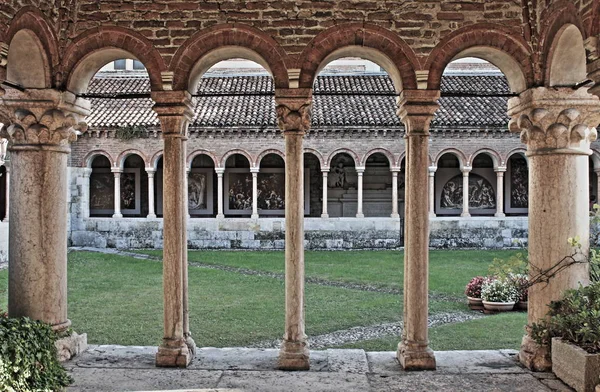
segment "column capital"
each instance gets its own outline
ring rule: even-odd
[[[356,167],[355,168],[356,172],[361,175],[363,174],[366,168],[364,167],[358,166]]]
[[[254,174],[258,174],[260,171],[260,167],[251,167],[250,170],[251,173]]]
[[[225,171],[225,168],[217,167],[216,169],[215,167],[215,172],[219,175],[223,175]]]
[[[439,106],[437,101],[440,97],[440,90],[403,90],[397,100],[397,104],[398,108],[397,113],[404,125],[408,136],[414,135],[425,136],[429,135],[429,126],[432,119]]]
[[[146,173],[150,176],[151,174],[152,176],[156,173],[156,169],[152,167],[146,167],[145,169]]]
[[[123,169],[119,167],[111,167],[111,172],[116,175],[117,174],[119,174],[123,172]]]
[[[594,168],[593,170],[596,174],[600,174],[600,168]],[[7,171],[8,173],[8,168]]]
[[[437,166],[429,166],[428,169],[429,173],[435,173],[437,170]]]
[[[321,171],[325,176],[328,172],[329,174],[330,169],[330,168],[331,167],[325,166],[321,168]]]
[[[277,119],[279,128],[285,132],[297,132],[304,133],[311,127],[311,115],[312,93],[312,89],[276,89],[275,96]]]
[[[62,92],[51,89],[21,91],[14,89],[8,89],[0,99],[0,113],[11,122],[0,131],[0,136],[6,138],[12,142],[11,149],[22,149],[28,146],[43,146],[63,147],[64,153],[69,151],[69,143],[75,141],[78,135],[87,130],[87,124],[83,121],[90,111],[90,104],[87,100],[80,98],[69,92]]]
[[[509,128],[511,132],[520,132],[521,140],[528,148],[527,155],[564,154],[587,155],[591,154],[590,143],[597,139],[596,127],[600,121],[600,99],[588,93],[588,88],[582,87],[577,89],[567,88],[551,88],[540,87],[526,90],[517,97],[510,99],[508,105],[508,113],[511,118]]]
[[[461,168],[460,169],[463,174],[464,175],[468,175],[472,169],[472,167],[470,166],[464,166]]]
[[[497,173],[502,173],[506,172],[507,168],[506,166],[499,166],[493,170]]]
[[[90,177],[92,172],[92,168],[88,167],[87,167],[83,169],[83,176],[84,178],[88,178]],[[7,171],[8,173],[8,168]]]
[[[394,175],[394,173],[396,174],[400,172],[401,171],[401,167],[391,167],[390,170]]]
[[[190,93],[187,91],[152,91],[151,96],[155,103],[153,109],[156,113],[161,123],[162,137],[187,137],[187,127],[193,118],[194,112]]]

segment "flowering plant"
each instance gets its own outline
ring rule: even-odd
[[[519,294],[517,289],[511,281],[504,279],[489,279],[489,278],[483,281],[481,292],[481,298],[487,302],[498,302],[505,303],[516,302],[519,298]]]
[[[465,294],[467,297],[476,298],[481,298],[481,293],[482,285],[485,279],[484,277],[480,276],[476,276],[466,285],[465,290]]]
[[[528,297],[529,279],[527,275],[523,274],[512,274],[509,278],[514,284],[517,290],[519,296],[518,300],[522,302],[528,301]]]

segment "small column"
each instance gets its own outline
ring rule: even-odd
[[[307,338],[305,333],[304,290],[304,163],[303,138],[310,125],[311,89],[290,89],[288,90],[276,90],[276,109],[279,127],[283,132],[285,140],[285,155],[286,159],[285,172],[285,307],[285,330],[278,360],[278,368],[286,370],[309,370],[309,354]]]
[[[437,166],[430,166],[429,169],[429,193],[428,191],[429,199],[429,216],[430,218],[434,218],[436,217],[435,210],[435,174],[437,170]]]
[[[226,168],[214,168],[217,175],[217,214],[216,219],[224,219],[223,205],[224,201],[223,182],[223,176]]]
[[[504,174],[506,171],[506,167],[499,167],[495,170],[497,177],[497,185],[496,198],[497,210],[495,214],[496,217],[505,217],[504,210],[504,204],[503,200],[504,190]]]
[[[358,192],[357,197],[358,197],[357,202],[357,210],[356,217],[359,218],[364,218],[363,207],[363,176],[365,169],[365,167],[356,167],[357,177],[357,194]]]
[[[391,168],[392,178],[392,209],[391,218],[399,218],[398,207],[398,173],[400,172],[400,168],[394,167],[395,168]]]
[[[464,166],[461,170],[463,177],[463,184],[462,188],[463,194],[463,209],[460,217],[470,217],[469,208],[469,174],[472,168],[469,166]]]
[[[186,149],[188,126],[193,114],[191,97],[187,91],[152,92],[152,98],[156,102],[153,108],[160,121],[164,145],[163,208],[164,212],[163,225],[163,237],[164,247],[163,265],[164,335],[156,357],[156,365],[162,367],[186,367],[191,361],[196,348],[189,332],[187,301],[187,207]]]
[[[85,220],[90,217],[89,199],[90,195],[90,177],[92,172],[92,168],[87,168],[87,167],[83,169],[83,173],[82,194],[83,194],[82,201],[82,216]],[[8,173],[8,167],[7,169],[7,175]]]
[[[191,216],[189,213],[189,183],[189,177],[191,172],[191,168],[186,166],[185,185],[184,190],[185,188],[184,205],[185,211],[186,211],[184,216],[186,216],[188,220],[189,218],[190,220]],[[187,147],[187,142],[186,144],[186,149]]]
[[[321,169],[322,173],[322,212],[321,217],[324,218],[329,218],[328,211],[328,176],[329,168],[325,167]]]
[[[398,114],[405,126],[406,132],[406,181],[405,224],[406,228],[404,262],[404,326],[402,334],[402,340],[398,346],[397,357],[402,367],[408,370],[436,369],[436,361],[433,351],[429,348],[428,331],[429,229],[428,200],[426,196],[428,191],[429,135],[429,125],[438,106],[440,91],[426,90],[404,90],[398,100]]]
[[[575,255],[575,261],[584,261],[589,251],[589,167],[590,143],[597,138],[596,126],[600,123],[600,99],[588,93],[588,88],[555,87],[551,88],[538,87],[527,90],[508,101],[508,113],[511,118],[509,125],[510,131],[520,133],[522,142],[526,144],[529,170],[529,229],[528,240],[530,271],[532,277],[546,270],[548,275],[543,283],[535,284],[529,288],[528,325],[546,317],[549,302],[560,299],[565,290],[589,284],[588,263],[582,262],[571,264],[553,274],[559,264],[575,251],[566,239],[578,237],[581,245],[580,254]],[[551,363],[548,347],[537,345],[527,334],[523,339],[519,356],[522,363],[532,370],[545,371],[550,369]]]
[[[594,204],[599,204],[600,206],[600,169],[595,169],[594,171],[596,175],[597,183],[596,199],[596,203]],[[8,201],[8,197],[7,195],[7,199]],[[7,173],[8,175],[8,170]]]
[[[252,213],[251,218],[253,219],[257,219],[259,218],[258,209],[258,175],[260,168],[258,167],[253,167],[250,169],[252,176]]]
[[[156,170],[151,167],[147,167],[146,170],[148,177],[148,194],[149,212],[147,216],[148,219],[153,219],[157,217],[155,213],[154,188],[154,177]]]
[[[120,176],[122,172],[122,168],[116,168],[112,167],[111,170],[114,176],[114,211],[113,218],[122,218],[123,216],[121,212],[121,203],[120,180]]]
[[[6,168],[6,194],[5,199],[6,197],[5,210],[5,217],[4,221],[8,223],[9,219],[10,213],[9,215],[10,210],[9,206],[10,202],[10,169],[7,165]]]

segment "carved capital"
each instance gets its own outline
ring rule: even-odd
[[[421,135],[425,136],[429,134],[429,125],[439,107],[438,100],[440,96],[440,90],[403,90],[398,98],[397,104],[398,106],[397,114],[405,126],[407,136],[416,135]]]
[[[285,132],[299,132],[303,133],[310,129],[311,123],[311,109],[312,97],[310,91],[303,89],[282,89],[276,91],[276,110],[278,125],[281,130]]]
[[[511,119],[509,126],[510,132],[520,132],[522,142],[528,146],[527,155],[560,154],[568,154],[587,155],[591,154],[590,143],[597,138],[596,127],[600,121],[600,99],[588,93],[588,89],[583,87],[576,90],[569,88],[557,88],[549,89],[540,87],[528,90],[522,93],[518,97],[510,99],[508,112]]]
[[[192,122],[194,113],[191,95],[186,91],[157,91],[150,94],[155,103],[153,110],[157,113],[161,126],[162,134],[163,138],[168,137],[174,137],[187,138],[188,130],[188,125]]]

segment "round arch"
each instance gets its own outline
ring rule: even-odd
[[[459,168],[463,169],[462,168],[466,166],[468,161],[465,155],[459,150],[451,148],[447,149],[445,149],[441,151],[436,155],[434,160],[433,162],[437,167],[438,165],[439,160],[443,155],[448,154],[455,155],[458,160],[459,164]]]
[[[207,150],[203,149],[198,149],[191,152],[193,153],[188,154],[186,167],[190,168],[195,158],[200,155],[205,155],[209,157],[213,162],[215,168],[219,166],[219,162],[216,156],[211,152]]]
[[[597,150],[592,149],[592,154],[590,155],[590,159],[591,159],[593,163],[594,171],[599,170],[600,170],[600,152]]]
[[[163,157],[163,151],[161,150],[157,152],[151,157],[151,158],[149,162],[151,166],[148,167],[155,169],[153,170],[156,170],[158,169],[158,164],[159,160]]]
[[[152,91],[162,91],[162,83],[161,72],[166,70],[163,59],[147,38],[134,31],[119,27],[107,26],[89,30],[77,37],[66,49],[62,67],[62,71],[65,76],[64,87],[68,90],[76,94],[84,93],[87,89],[89,82],[102,66],[112,61],[123,58],[132,58],[141,61],[148,71]]]
[[[322,154],[317,150],[310,148],[304,148],[304,154],[311,154],[315,156],[318,160],[321,167],[322,168],[324,168],[328,165],[326,165]]]
[[[331,153],[330,154],[327,159],[326,164],[327,167],[331,167],[331,163],[333,159],[336,155],[344,153],[348,155],[353,159],[355,166],[359,166],[360,164],[360,160],[357,154],[353,151],[349,149],[345,148],[341,148],[336,150]]]
[[[580,25],[569,23],[564,24],[559,27],[555,26],[549,30],[548,35],[544,41],[544,84],[551,87],[568,86],[573,86],[587,78],[586,51],[585,53],[583,31],[579,20],[573,20]]]
[[[501,155],[497,152],[491,149],[487,148],[482,148],[470,155],[468,162],[468,166],[473,166],[473,162],[478,155],[482,154],[486,154],[491,158],[493,163],[494,169],[499,169],[497,168],[504,165],[505,161],[503,161]]]
[[[301,69],[299,83],[300,88],[312,88],[315,79],[319,72],[330,62],[343,57],[360,57],[372,61],[386,69],[392,80],[398,93],[403,89],[417,89],[417,84],[415,70],[420,68],[418,59],[411,47],[396,34],[377,26],[360,23],[347,23],[332,27],[322,32],[315,37],[304,50],[300,56]]]
[[[442,74],[447,66],[451,61],[466,57],[476,57],[488,61],[500,69],[506,77],[512,92],[519,93],[534,85],[534,75],[530,51],[520,32],[492,24],[479,24],[464,27],[446,36],[434,49],[427,58],[425,69],[429,69],[428,82],[428,89],[438,90],[440,87]]]
[[[275,149],[268,149],[263,151],[257,156],[257,157],[254,163],[253,164],[254,167],[260,167],[262,159],[266,156],[270,154],[274,154],[279,156],[280,157],[281,157],[285,164],[285,155],[282,151]]]
[[[508,162],[511,157],[516,154],[521,154],[527,161],[526,153],[526,149],[522,148],[515,148],[507,153],[504,161],[507,162]]]
[[[222,156],[219,167],[224,168],[226,167],[226,162],[229,157],[234,155],[237,154],[244,156],[248,161],[249,165],[252,167],[253,163],[254,165],[254,160],[253,160],[251,155],[246,151],[241,149],[235,149],[227,151],[223,156]]]
[[[112,157],[109,153],[103,150],[93,150],[88,153],[85,157],[83,161],[84,166],[83,167],[87,168],[91,168],[93,162],[95,158],[99,156],[103,156],[108,159],[112,166],[115,162]]]
[[[388,160],[390,167],[393,167],[396,161],[392,153],[386,149],[382,148],[376,148],[369,151],[365,154],[364,155],[360,163],[360,166],[365,167],[367,161],[370,156],[378,153],[384,155]]]
[[[145,168],[147,165],[148,160],[145,154],[144,154],[140,151],[136,149],[129,149],[120,153],[115,163],[115,167],[122,169],[124,168],[124,164],[126,159],[130,156],[133,155],[137,155],[141,158],[144,163]]]
[[[173,90],[186,90],[193,92],[203,74],[211,67],[218,62],[233,58],[243,58],[258,63],[271,73],[276,88],[289,88],[289,82],[287,70],[285,63],[286,53],[272,37],[250,26],[241,24],[222,24],[198,32],[189,38],[177,51],[171,63],[170,68],[174,73]]]

